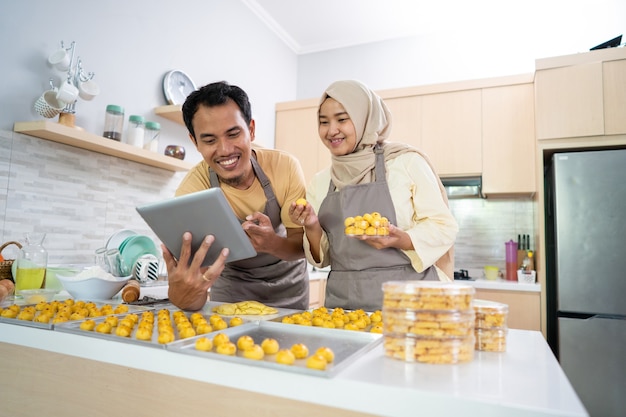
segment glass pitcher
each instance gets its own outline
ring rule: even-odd
[[[16,261],[17,264],[15,282],[15,292],[18,296],[21,290],[43,288],[44,286],[48,257],[48,252],[43,246],[43,242],[46,236],[46,233],[27,233],[25,236],[25,242]]]

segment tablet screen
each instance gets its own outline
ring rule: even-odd
[[[187,231],[192,232],[192,256],[197,251],[206,235],[214,235],[215,239],[203,262],[202,266],[210,266],[217,258],[223,248],[229,248],[229,255],[226,262],[231,262],[256,256],[256,252],[220,188],[215,187],[206,190],[136,207],[138,212],[171,253],[178,259],[180,255],[183,233]]]

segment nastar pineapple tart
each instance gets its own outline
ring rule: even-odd
[[[389,222],[388,218],[383,216],[378,212],[373,212],[371,213],[366,213],[362,215],[350,216],[344,219],[344,231],[346,235],[355,236],[367,235],[368,236],[389,236]]]

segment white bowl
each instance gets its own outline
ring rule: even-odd
[[[74,299],[83,300],[108,300],[117,294],[133,276],[120,277],[115,280],[106,279],[95,277],[83,279],[76,279],[75,276],[69,276],[57,275],[58,280],[60,281],[65,289]]]

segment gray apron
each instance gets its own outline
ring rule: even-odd
[[[250,300],[260,301],[270,306],[305,310],[309,308],[309,281],[306,260],[285,261],[266,253],[258,252],[257,256],[251,258],[228,263],[210,290],[210,301],[235,302]],[[281,223],[280,208],[269,180],[255,159],[251,158],[253,169],[263,188],[267,200],[263,214],[268,216],[276,233],[285,238],[287,228]],[[219,181],[215,172],[209,169],[211,187],[219,187]]]
[[[435,267],[430,267],[421,273],[415,271],[405,253],[395,248],[376,249],[357,239],[344,235],[344,218],[376,211],[387,217],[392,224],[397,224],[395,211],[387,183],[383,149],[378,144],[374,149],[376,157],[375,170],[375,182],[345,187],[337,192],[331,179],[328,193],[320,207],[318,218],[329,239],[331,268],[326,285],[325,306],[330,308],[341,307],[347,309],[361,309],[372,311],[382,308],[382,284],[387,281],[398,280],[439,280]]]

